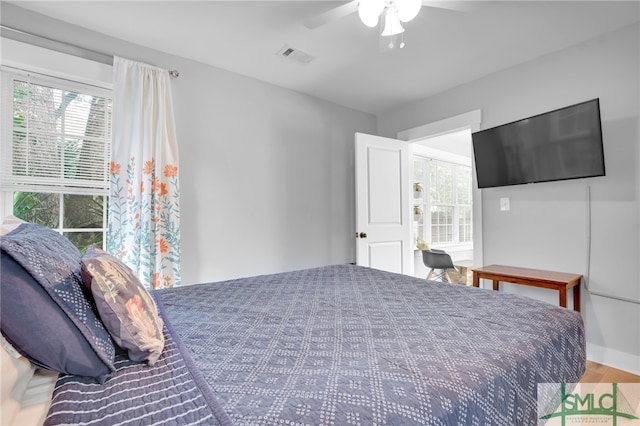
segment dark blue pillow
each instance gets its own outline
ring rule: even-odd
[[[0,323],[3,335],[24,355],[36,364],[45,368],[63,373],[92,377],[103,383],[114,368],[115,345],[85,294],[80,275],[81,254],[65,237],[50,229],[35,224],[23,224],[11,233],[0,237],[1,256]]]

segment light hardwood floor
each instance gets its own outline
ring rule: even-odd
[[[604,365],[596,363],[591,361],[587,361],[586,366],[586,371],[580,382],[583,383],[640,383],[640,376],[635,375],[625,371],[620,370]]]

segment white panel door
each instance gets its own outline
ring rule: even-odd
[[[411,253],[411,212],[409,168],[410,163],[409,146],[408,142],[364,134],[356,132],[356,264],[388,271],[412,275],[413,265]]]

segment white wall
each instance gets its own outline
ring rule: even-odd
[[[138,46],[48,18],[2,2],[0,18],[3,24],[97,51],[180,71],[180,77],[172,81],[177,133],[180,151],[182,262],[183,284],[189,284],[355,261],[354,147],[355,132],[374,133],[376,129],[375,116],[335,105],[312,97],[264,83],[196,62]]]
[[[189,71],[181,65],[181,76],[175,87],[174,97],[181,152],[183,275],[186,283],[200,282],[354,261],[355,206],[354,199],[354,132],[375,132],[375,117],[334,105],[294,92],[207,67],[192,67]]]
[[[591,187],[592,244],[590,289],[635,300],[640,300],[640,204],[639,163],[640,36],[637,24],[564,50],[554,53],[469,83],[416,103],[404,106],[379,117],[379,135],[392,136],[400,131],[476,109],[482,109],[482,128],[487,128],[596,97],[600,99],[607,176],[582,180],[534,184],[482,190],[484,264],[503,264],[587,274],[587,227],[588,209],[586,183]],[[590,359],[640,374],[640,305],[593,295],[584,291],[582,301]],[[557,292],[506,284],[503,290],[557,303]],[[510,197],[510,212],[500,212],[499,197]]]

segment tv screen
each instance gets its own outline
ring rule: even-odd
[[[485,188],[530,183],[601,176],[605,176],[605,169],[599,103],[599,99],[595,99],[503,125],[473,133],[472,138],[478,184],[479,188]]]

